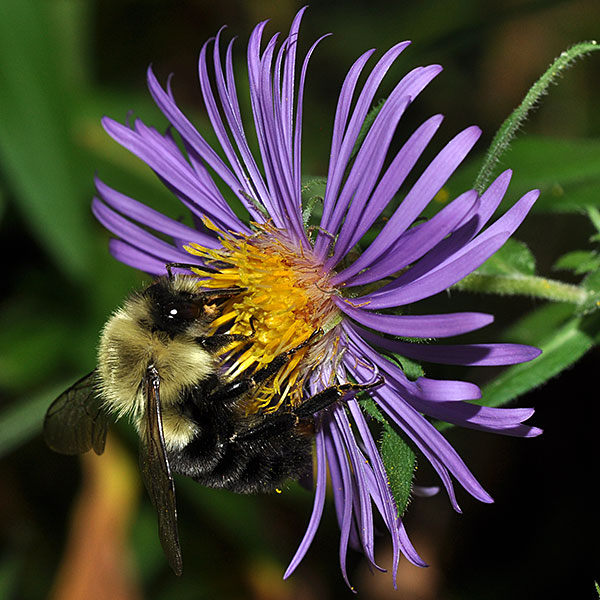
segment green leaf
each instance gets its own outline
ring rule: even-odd
[[[530,135],[511,142],[509,153],[496,170],[495,175],[509,167],[513,172],[511,183],[506,196],[499,208],[498,214],[503,213],[514,204],[515,200],[532,189],[539,189],[541,193],[531,212],[540,213],[579,213],[600,208],[600,139],[557,139]],[[478,165],[474,160],[458,170],[443,188],[444,196],[451,199],[472,188]],[[448,203],[432,202],[422,214],[429,219]]]
[[[476,272],[485,275],[535,275],[535,259],[533,255],[525,244],[514,239],[509,239],[497,252],[478,268]]]
[[[573,316],[573,307],[567,304],[555,303],[546,303],[536,309],[531,311],[525,315],[515,323],[504,331],[503,337],[503,341],[532,345],[536,345],[541,342],[541,338],[544,332],[557,330]]]
[[[592,251],[572,251],[560,257],[553,266],[553,269],[558,270],[568,270],[572,271],[576,274],[582,274],[598,270],[600,267],[600,255]]]
[[[389,423],[381,413],[371,398],[359,401],[365,412],[382,425],[383,429],[380,445],[380,451],[391,491],[394,498],[399,516],[404,513],[409,503],[416,466],[416,456],[411,448]]]
[[[542,337],[535,345],[542,349],[542,355],[530,362],[513,366],[483,388],[481,404],[487,406],[501,406],[534,388],[539,386],[573,364],[598,342],[600,326],[600,320],[596,314],[586,317],[577,317],[569,320],[556,330]],[[545,327],[542,331],[548,331]]]
[[[73,382],[69,381],[50,387],[28,399],[24,399],[4,408],[0,414],[0,457],[4,456],[30,440],[41,431],[45,412],[52,401]]]
[[[529,136],[511,144],[510,165],[514,172],[512,192],[520,195],[531,189],[540,189],[541,194],[533,208],[533,212],[580,212],[590,207],[600,207],[600,140],[583,139],[579,140],[559,140]]]
[[[384,429],[382,436],[380,445],[382,458],[392,494],[396,503],[398,513],[399,517],[403,515],[409,503],[416,466],[416,457],[413,451],[403,439],[388,424]]]
[[[65,273],[75,278],[83,278],[91,250],[90,240],[92,228],[88,197],[91,193],[81,154],[75,151],[71,138],[72,119],[77,103],[76,97],[61,76],[62,69],[54,49],[54,37],[66,35],[66,31],[53,31],[49,15],[50,4],[31,0],[3,0],[0,24],[0,157],[5,167],[4,173],[16,195],[18,205],[37,238]]]
[[[0,563],[0,598],[6,599],[13,598],[18,584],[18,577],[21,567],[21,561],[17,556],[5,555]]]

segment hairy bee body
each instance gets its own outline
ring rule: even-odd
[[[157,512],[159,536],[170,565],[178,575],[182,572],[181,552],[178,538],[175,493],[172,471],[187,476],[208,487],[223,488],[240,493],[268,492],[279,488],[286,480],[308,478],[312,472],[312,439],[314,432],[314,415],[348,393],[369,389],[382,383],[332,385],[292,408],[285,404],[275,412],[248,414],[246,409],[256,390],[287,365],[292,356],[322,332],[318,330],[305,342],[278,355],[266,367],[229,379],[223,377],[218,352],[234,343],[252,343],[252,336],[212,333],[210,325],[217,316],[223,299],[241,293],[241,288],[200,291],[196,277],[172,274],[171,268],[191,265],[167,264],[168,276],[160,278],[146,288],[131,295],[109,319],[101,334],[97,368],[60,395],[48,409],[44,423],[44,434],[47,444],[59,453],[76,454],[93,449],[98,455],[103,452],[107,429],[107,414],[126,415],[134,422],[140,436],[140,464],[143,480]]]
[[[249,493],[274,490],[286,480],[307,474],[311,468],[311,447],[305,428],[286,427],[285,431],[272,430],[253,434],[252,429],[262,421],[258,415],[246,415],[242,405],[253,386],[232,388],[222,379],[214,349],[209,350],[209,326],[214,314],[214,296],[203,296],[197,312],[188,308],[198,297],[197,285],[191,277],[176,276],[161,279],[145,290],[132,296],[108,321],[102,332],[99,348],[98,376],[100,393],[106,409],[119,415],[129,414],[142,436],[147,423],[144,414],[146,402],[141,384],[151,364],[160,378],[160,401],[164,443],[171,470],[191,478],[208,487],[226,488],[236,492]]]

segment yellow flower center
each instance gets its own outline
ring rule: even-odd
[[[337,334],[331,330],[339,320],[339,312],[331,298],[334,292],[321,265],[316,262],[310,249],[302,248],[282,230],[278,230],[270,224],[254,225],[255,235],[248,235],[221,231],[205,219],[206,226],[218,232],[223,247],[215,251],[193,243],[186,247],[187,252],[203,257],[207,268],[193,269],[202,279],[200,285],[204,288],[214,289],[240,287],[244,291],[226,300],[222,307],[220,315],[212,324],[213,330],[248,336],[250,344],[243,342],[227,347],[221,356],[227,367],[226,376],[232,379],[247,371],[251,373],[269,365],[277,355],[299,345],[320,329],[329,333],[297,351],[280,371],[266,381],[249,400],[246,409],[248,413],[277,410],[286,398],[292,406],[301,402],[303,385],[312,368],[337,346]]]

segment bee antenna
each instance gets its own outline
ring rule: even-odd
[[[166,269],[169,280],[173,280],[174,274],[172,271],[173,268],[178,268],[190,270],[202,266],[198,264],[184,263],[175,262],[165,263],[165,269]]]

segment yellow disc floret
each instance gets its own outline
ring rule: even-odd
[[[223,248],[213,250],[191,243],[185,250],[203,258],[208,268],[193,269],[201,277],[200,286],[211,289],[240,287],[243,291],[227,300],[222,307],[220,316],[213,322],[213,330],[251,336],[249,343],[241,343],[228,347],[223,355],[224,364],[228,365],[226,376],[234,378],[248,370],[254,371],[267,366],[278,355],[305,342],[318,328],[328,332],[338,319],[338,311],[331,298],[333,292],[321,267],[314,259],[310,249],[299,247],[299,243],[290,239],[285,231],[277,229],[270,224],[252,225],[257,232],[252,235],[223,232],[206,220],[204,225],[218,232]],[[276,410],[286,398],[293,405],[301,401],[304,380],[313,365],[321,359],[326,347],[323,339],[295,353],[281,371],[260,387],[247,411]]]

